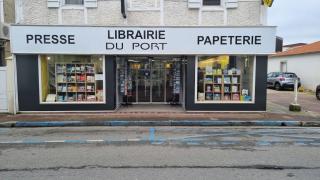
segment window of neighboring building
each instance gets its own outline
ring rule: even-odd
[[[40,79],[39,80],[40,87],[40,103],[71,103],[75,104],[79,103],[101,103],[105,102],[105,90],[104,83],[105,79],[104,62],[103,56],[97,55],[41,55],[39,59],[39,73]]]
[[[254,56],[199,56],[196,67],[197,74],[196,99],[195,99],[197,103],[250,103],[254,102],[254,84],[255,60]]]
[[[221,4],[221,0],[203,0],[203,5],[210,5],[208,6],[215,5],[220,5]]]
[[[287,72],[287,62],[280,62],[280,71],[283,72]]]
[[[83,5],[84,4],[84,0],[65,0],[65,4],[68,5]]]

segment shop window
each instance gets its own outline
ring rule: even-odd
[[[43,55],[39,57],[40,80],[40,99],[41,103],[105,103],[105,90],[104,61],[103,56],[65,55]]]
[[[196,102],[199,103],[249,103],[254,101],[254,75],[255,63],[254,56],[203,56],[198,58],[197,67],[197,73]]]
[[[203,5],[207,5],[210,6],[214,5],[219,6],[221,4],[221,0],[203,0]]]
[[[84,4],[84,0],[65,0],[65,5],[83,5]]]

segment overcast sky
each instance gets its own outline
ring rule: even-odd
[[[284,45],[289,44],[302,42],[309,43],[317,41],[320,41],[320,0],[274,0],[273,6],[268,10],[268,25],[273,25],[277,26],[277,36],[284,38]]]

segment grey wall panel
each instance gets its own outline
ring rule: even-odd
[[[195,98],[195,57],[189,56],[187,65],[186,94],[186,110],[189,111],[266,111],[266,91],[267,69],[267,64],[268,56],[256,56],[256,70],[255,99],[255,103],[253,104],[208,104],[200,103],[202,104],[196,104],[194,100]]]
[[[115,109],[115,83],[116,65],[116,61],[114,56],[106,56],[105,66],[106,90],[106,104],[39,104],[39,88],[38,65],[38,55],[16,55],[17,73],[18,93],[19,111],[65,111],[96,110],[111,110]]]

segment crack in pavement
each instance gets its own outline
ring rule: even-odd
[[[50,170],[57,171],[64,169],[74,170],[89,169],[246,169],[267,170],[311,170],[320,169],[320,167],[314,167],[292,166],[288,166],[266,165],[257,165],[235,166],[216,166],[186,165],[165,165],[137,166],[126,165],[122,166],[114,166],[94,165],[85,165],[81,166],[59,166],[55,167],[37,168],[31,168],[11,169],[7,168],[1,169],[0,168],[0,173],[3,172],[7,172],[28,171],[32,172],[33,171],[46,171]]]

